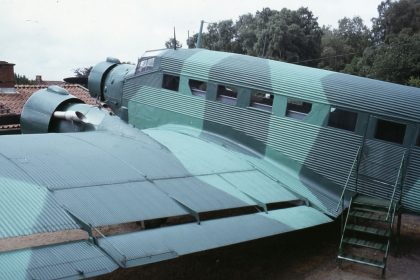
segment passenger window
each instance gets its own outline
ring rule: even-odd
[[[139,61],[136,68],[136,74],[153,70],[154,62],[155,58],[154,57],[152,58],[143,58],[139,59]]]
[[[420,148],[420,130],[417,137],[416,146],[419,146]]]
[[[340,109],[335,107],[331,107],[329,116],[328,125],[329,126],[350,131],[355,131],[356,124],[357,120],[357,113],[348,111],[343,109]]]
[[[271,112],[274,98],[274,95],[268,93],[260,92],[252,92],[251,97],[250,106],[258,109],[265,110]]]
[[[217,92],[217,96],[216,100],[221,102],[225,104],[234,105],[236,105],[237,97],[237,90],[231,87],[227,87],[219,84]]]
[[[180,79],[179,76],[176,76],[165,74],[163,76],[162,88],[174,91],[178,91],[179,87],[179,83]]]
[[[402,144],[403,142],[406,129],[406,125],[404,124],[394,122],[380,119],[377,119],[375,134],[374,138],[378,139],[396,143]]]
[[[291,98],[289,98],[287,102],[286,115],[288,117],[289,117],[301,120],[311,111],[312,107],[312,103],[306,102],[299,100]]]
[[[194,80],[189,80],[189,86],[191,91],[194,96],[199,96],[204,98],[207,90],[207,83],[202,81]]]

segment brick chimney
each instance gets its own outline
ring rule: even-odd
[[[16,92],[15,88],[14,67],[15,64],[12,64],[5,61],[0,61],[0,93],[14,93]]]
[[[39,85],[43,84],[42,76],[40,75],[36,75],[36,77],[35,81],[37,85]]]

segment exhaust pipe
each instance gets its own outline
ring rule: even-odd
[[[87,118],[86,117],[84,114],[78,111],[55,111],[53,114],[54,117],[58,119],[62,119],[66,120],[79,122],[84,123],[86,123]]]

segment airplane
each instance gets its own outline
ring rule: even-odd
[[[51,86],[32,95],[24,106],[21,117],[22,135],[0,136],[0,205],[1,209],[0,232],[0,259],[0,279],[80,279],[106,274],[116,270],[162,261],[197,252],[307,228],[331,222],[342,215],[343,224],[338,259],[380,267],[384,274],[392,235],[399,236],[402,213],[420,214],[420,89],[381,81],[250,56],[199,49],[179,49],[148,50],[135,65],[121,63],[117,58],[109,58],[93,67],[88,79],[89,93],[98,100],[98,106],[87,105],[58,86]],[[346,250],[351,246],[366,247],[383,252],[379,260],[362,258],[348,254]],[[382,243],[352,236],[356,233],[382,237]],[[392,231],[397,216],[397,233]]]

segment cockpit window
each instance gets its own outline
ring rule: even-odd
[[[136,70],[136,74],[153,70],[154,62],[155,58],[153,57],[151,58],[140,58],[137,65]]]

